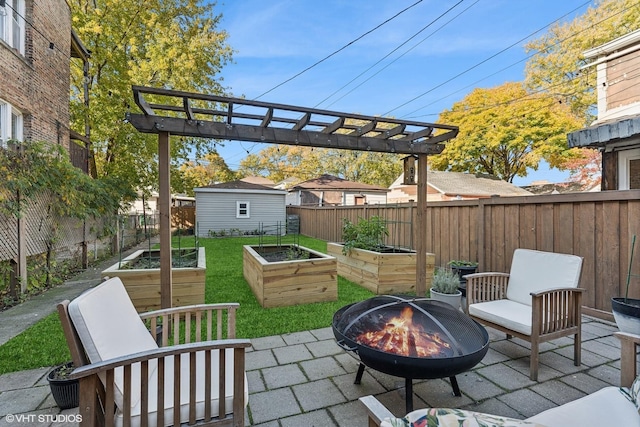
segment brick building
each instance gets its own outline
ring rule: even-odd
[[[72,58],[79,58],[86,63],[87,52],[72,31],[71,24],[71,11],[66,1],[58,0],[0,0],[0,140],[3,145],[10,139],[44,141],[63,145],[66,149],[70,149],[69,108],[70,66]]]

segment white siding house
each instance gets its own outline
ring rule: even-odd
[[[281,234],[286,233],[286,208],[285,201],[286,191],[274,189],[260,185],[241,181],[234,181],[194,189],[196,202],[196,232],[199,237],[207,237],[214,233],[238,231],[245,234],[249,234],[262,230],[274,233],[278,224],[282,227]]]

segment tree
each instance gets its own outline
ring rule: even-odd
[[[281,181],[289,177],[296,177],[302,181],[318,177],[323,174],[331,174],[352,181],[387,187],[399,176],[402,171],[401,156],[394,154],[316,148],[293,146],[284,146],[278,145],[268,147],[255,154],[251,154],[241,161],[239,171],[242,175],[255,175],[264,176],[276,182]]]
[[[573,158],[565,163],[565,166],[571,173],[569,180],[573,182],[579,182],[585,185],[585,187],[592,187],[600,183],[602,179],[602,157],[601,152],[596,149],[582,148],[574,148],[572,149],[576,154]]]
[[[98,176],[120,177],[134,188],[147,188],[157,183],[157,136],[141,134],[124,121],[126,112],[138,110],[132,98],[131,85],[157,86],[171,89],[219,94],[225,93],[217,73],[231,59],[232,50],[226,43],[228,36],[224,31],[216,30],[220,17],[213,14],[214,3],[191,0],[68,0],[72,12],[73,26],[91,54],[89,71],[86,77],[79,67],[72,69],[71,108],[72,118],[77,128],[82,128],[85,109],[82,98],[84,80],[88,83],[90,100],[88,113]],[[177,168],[179,162],[195,152],[197,156],[206,150],[209,143],[203,140],[188,138],[171,138],[173,169]]]
[[[521,83],[506,83],[498,87],[487,89],[475,89],[461,101],[454,104],[452,109],[443,111],[438,121],[458,125],[460,130],[458,136],[446,143],[446,148],[441,154],[429,158],[431,167],[436,170],[447,170],[476,173],[487,173],[509,182],[516,176],[526,176],[528,167],[536,170],[541,159],[545,160],[553,167],[564,168],[564,162],[574,154],[567,149],[566,134],[580,127],[581,123],[571,112],[567,106],[544,94],[529,93]]]
[[[586,62],[582,55],[584,51],[601,45],[640,27],[640,10],[636,0],[600,0],[594,8],[590,7],[586,13],[576,18],[570,23],[556,24],[543,36],[526,44],[525,49],[531,56],[526,65],[526,84],[529,89],[550,94],[570,106],[572,112],[581,119],[584,126],[588,125],[593,119],[595,110],[596,98],[595,88],[596,84],[596,67],[581,68]]]
[[[193,188],[206,186],[220,182],[227,182],[235,179],[236,175],[227,165],[223,158],[214,150],[204,156],[203,160],[192,161],[185,163],[180,167],[179,171],[182,177],[183,188],[179,187],[179,182],[174,187],[177,191],[191,195],[193,195]]]

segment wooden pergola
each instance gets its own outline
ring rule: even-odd
[[[163,308],[171,307],[172,297],[170,207],[170,135],[237,141],[244,141],[361,151],[369,151],[413,155],[418,158],[418,171],[427,171],[427,156],[440,153],[444,148],[443,143],[455,137],[459,128],[454,126],[338,112],[235,98],[139,86],[132,86],[134,98],[142,114],[127,113],[127,120],[140,132],[158,134],[159,172],[160,249],[161,273],[161,304]],[[416,294],[426,295],[426,214],[427,180],[426,173],[418,173],[417,195]]]

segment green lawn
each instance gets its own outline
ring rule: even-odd
[[[207,269],[205,302],[239,302],[240,307],[237,313],[237,337],[242,338],[253,338],[327,327],[331,325],[332,316],[341,306],[371,297],[372,293],[340,277],[338,281],[338,302],[320,303],[265,309],[260,306],[243,277],[242,268],[242,246],[248,244],[253,245],[258,244],[258,237],[238,238],[199,239],[200,245],[206,248]],[[56,312],[0,347],[0,374],[16,371],[56,365],[69,361],[70,357]],[[300,245],[326,253],[326,241],[300,236]],[[193,238],[183,238],[178,241],[175,237],[173,242],[174,246],[188,247],[193,245]]]

